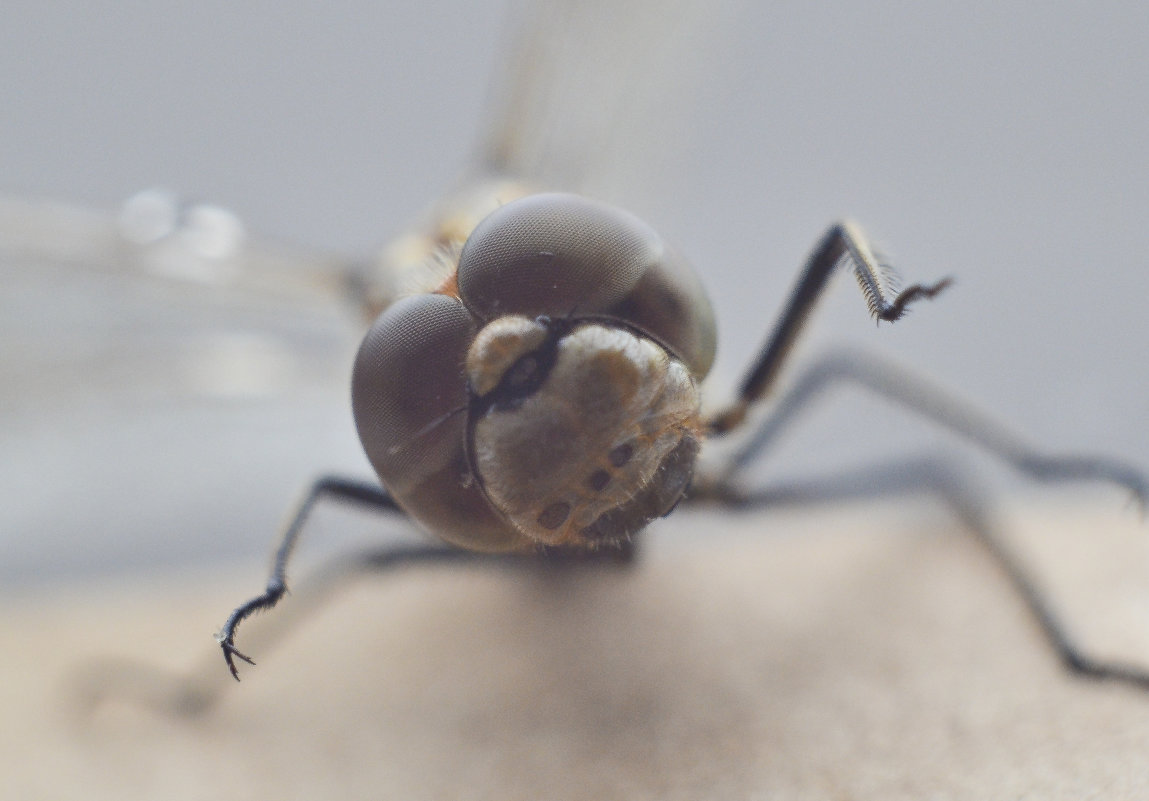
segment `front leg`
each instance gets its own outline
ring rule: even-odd
[[[264,592],[242,604],[233,611],[216,637],[233,677],[239,680],[236,658],[254,666],[254,661],[235,646],[235,637],[239,625],[254,613],[273,608],[287,592],[286,570],[296,544],[313,509],[323,499],[358,504],[376,512],[404,514],[384,488],[369,483],[327,475],[317,480],[303,497],[282,534]],[[542,547],[533,552],[502,554],[478,554],[443,545],[391,546],[356,556],[347,562],[335,564],[317,585],[325,587],[337,583],[342,576],[369,571],[384,572],[409,564],[426,563],[444,564],[474,562],[517,564],[533,562],[558,569],[586,565],[629,565],[634,561],[636,542],[628,540],[615,547],[605,547],[593,551]]]
[[[932,298],[952,283],[952,279],[946,278],[931,285],[915,284],[899,292],[897,277],[893,270],[876,252],[855,222],[843,221],[831,227],[809,258],[794,287],[781,317],[765,343],[756,362],[745,378],[736,401],[709,421],[707,426],[713,435],[725,434],[743,423],[751,405],[763,399],[773,387],[783,365],[814,306],[825,290],[829,278],[839,266],[846,265],[855,275],[871,313],[878,320],[895,321],[901,318],[909,304],[923,298]]]
[[[236,657],[254,666],[254,661],[236,648],[234,641],[239,625],[254,613],[274,607],[287,591],[286,576],[287,566],[303,528],[316,504],[324,498],[360,504],[381,512],[402,514],[402,510],[383,488],[363,482],[325,475],[316,481],[301,500],[281,537],[264,592],[241,605],[233,611],[216,637],[232,676],[239,681]]]

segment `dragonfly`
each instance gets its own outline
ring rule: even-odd
[[[371,260],[347,259],[290,248],[249,236],[237,215],[210,204],[184,204],[164,192],[141,192],[114,216],[48,204],[6,201],[0,210],[4,250],[125,276],[198,283],[213,291],[325,302],[372,326],[353,368],[356,424],[380,483],[324,476],[311,487],[283,530],[266,590],[234,609],[218,636],[229,670],[238,679],[237,661],[255,662],[235,644],[240,624],[253,613],[277,605],[286,591],[286,567],[314,509],[323,500],[334,499],[413,519],[448,545],[393,548],[364,560],[382,569],[413,562],[493,561],[629,562],[645,527],[683,503],[748,509],[797,500],[911,490],[938,491],[1000,560],[1061,658],[1075,672],[1149,686],[1147,674],[1135,667],[1095,661],[1074,646],[1021,566],[993,535],[980,503],[950,470],[933,462],[868,470],[844,479],[763,491],[745,486],[745,469],[765,457],[778,435],[828,386],[841,381],[861,384],[950,429],[1039,482],[1102,481],[1126,488],[1142,503],[1149,493],[1144,475],[1118,460],[1100,457],[1052,457],[910,373],[864,355],[827,359],[808,367],[784,391],[778,381],[815,305],[835,273],[852,273],[874,318],[894,323],[912,305],[944,292],[948,278],[900,288],[893,270],[854,222],[833,223],[815,246],[730,403],[703,414],[699,392],[713,359],[715,332],[709,303],[691,268],[653,230],[628,212],[588,197],[603,180],[590,153],[626,131],[634,97],[606,89],[619,65],[589,53],[617,53],[641,20],[649,53],[628,51],[632,62],[666,64],[702,10],[692,3],[662,15],[635,3],[634,18],[606,25],[580,3],[539,5],[504,67],[502,90],[476,150],[475,167],[423,219]],[[588,387],[588,394],[615,398],[558,423],[567,398]],[[696,466],[696,454],[712,440],[737,439],[733,453],[715,465]],[[606,409],[623,411],[606,432],[595,430]],[[642,397],[616,394],[622,383],[645,387]],[[545,488],[538,473],[547,464],[558,464]],[[600,77],[576,67],[603,64]],[[574,352],[594,369],[566,360]],[[564,107],[583,112],[555,118]],[[655,18],[675,24],[653,28]]]

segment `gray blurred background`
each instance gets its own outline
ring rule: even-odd
[[[622,179],[601,182],[601,194],[638,212],[693,259],[709,288],[720,319],[720,357],[710,389],[722,399],[758,346],[805,255],[830,222],[846,214],[863,222],[909,280],[955,275],[955,288],[895,326],[874,327],[852,282],[841,280],[820,311],[800,356],[840,343],[879,350],[932,375],[1050,449],[1110,452],[1149,467],[1149,319],[1144,224],[1149,208],[1149,6],[1133,2],[878,4],[807,3],[723,9],[681,62],[696,79],[668,71],[683,90],[660,98],[604,157]],[[324,251],[366,256],[410,222],[465,170],[512,15],[502,3],[84,3],[6,2],[0,32],[0,194],[59,199],[111,211],[137,190],[157,185],[234,210],[254,232]],[[289,502],[314,474],[329,469],[366,476],[346,401],[346,378],[358,331],[335,310],[219,297],[204,289],[138,283],[9,256],[0,275],[0,584],[184,565],[262,563]],[[856,392],[843,391],[813,411],[761,471],[763,480],[937,447],[949,449],[1009,488],[1017,486],[950,438]]]

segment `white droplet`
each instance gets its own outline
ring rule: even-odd
[[[123,204],[118,219],[121,233],[125,239],[136,244],[145,245],[151,244],[171,235],[176,228],[180,205],[177,197],[169,191],[157,187],[136,193]]]

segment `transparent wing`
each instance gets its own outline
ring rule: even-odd
[[[0,253],[10,259],[30,259],[83,269],[148,279],[171,280],[209,287],[216,291],[255,294],[314,303],[351,301],[360,287],[362,268],[353,261],[253,237],[233,212],[211,204],[184,204],[174,194],[161,190],[145,190],[128,199],[118,211],[104,211],[49,201],[0,197]]]
[[[492,78],[487,111],[480,127],[471,165],[456,188],[376,257],[357,259],[260,239],[232,211],[209,204],[188,204],[162,189],[139,192],[116,210],[95,210],[54,202],[0,196],[0,254],[147,278],[182,281],[222,291],[342,305],[370,319],[398,295],[422,285],[420,271],[436,251],[459,239],[496,206],[532,190],[566,189],[620,202],[633,186],[648,184],[681,145],[690,95],[697,89],[708,45],[730,15],[730,5],[691,0],[633,0],[626,2],[555,0],[551,2],[512,3],[505,61]]]
[[[660,167],[672,162],[677,147],[683,146],[692,97],[700,87],[718,35],[732,19],[735,3],[694,0],[635,0],[631,2],[559,0],[519,6],[518,24],[511,32],[507,58],[493,85],[475,159],[477,174],[511,176],[542,187],[577,190],[612,201],[636,184],[647,183]]]
[[[699,0],[555,0],[531,3],[511,2],[512,25],[506,35],[505,58],[493,78],[471,162],[456,188],[426,213],[421,222],[386,247],[370,268],[368,307],[372,313],[410,289],[424,289],[439,279],[425,274],[436,253],[458,247],[476,223],[500,205],[532,191],[572,190],[630,208],[637,197],[654,195],[669,184],[658,178],[673,170],[675,154],[686,145],[692,96],[700,89],[713,45],[733,16],[737,3]]]
[[[124,240],[115,216],[44,204],[3,202],[0,226],[0,561],[0,584],[188,561],[215,552],[224,558],[249,551],[259,531],[274,531],[285,499],[309,476],[299,467],[310,459],[316,471],[345,464],[358,469],[343,384],[356,343],[357,327],[337,304],[315,303],[310,285],[324,270],[300,269],[301,285],[284,292],[285,282],[265,283],[301,263],[298,251],[284,257],[260,249],[259,270],[227,270],[228,259],[167,241],[145,247]],[[169,280],[176,265],[195,283]]]

